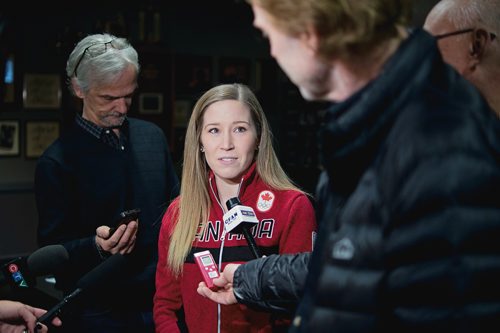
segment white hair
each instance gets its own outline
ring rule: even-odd
[[[432,16],[446,18],[457,30],[481,27],[497,34],[500,32],[500,0],[440,0],[431,11]]]

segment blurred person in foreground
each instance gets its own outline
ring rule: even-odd
[[[496,114],[500,118],[500,42],[498,37],[500,32],[500,0],[442,0],[437,3],[428,14],[425,22],[424,28],[433,34],[438,40],[438,46],[445,61],[451,65],[462,75],[480,90]]]
[[[92,34],[79,41],[68,58],[66,72],[70,91],[83,102],[81,113],[77,114],[72,128],[58,138],[43,154],[38,161],[35,176],[35,193],[39,217],[38,234],[39,245],[62,244],[69,253],[70,265],[56,274],[57,287],[66,294],[75,290],[78,279],[112,255],[118,253],[127,255],[128,263],[117,281],[103,281],[102,289],[79,298],[78,305],[64,317],[65,331],[72,333],[154,332],[152,313],[158,235],[161,218],[169,202],[178,192],[178,180],[171,159],[165,135],[159,127],[146,121],[127,117],[137,85],[137,80],[140,69],[137,52],[126,39],[107,34]],[[120,226],[110,236],[110,227],[117,227],[120,212],[136,208],[141,210],[139,218]]]
[[[307,252],[312,251],[316,226],[314,210],[309,197],[292,183],[281,167],[273,148],[271,131],[261,105],[250,88],[242,84],[224,84],[213,87],[201,96],[194,107],[186,132],[180,196],[170,205],[163,219],[159,242],[159,257],[156,276],[156,292],[154,300],[154,316],[157,332],[179,332],[177,312],[183,307],[185,315],[185,322],[189,332],[286,332],[292,317],[253,310],[241,304],[219,305],[199,295],[196,290],[202,276],[193,258],[194,253],[209,250],[221,271],[229,263],[241,263],[255,258],[242,234],[226,231],[224,215],[228,210],[225,202],[237,196],[242,205],[252,207],[259,222],[251,229],[259,255]]]
[[[410,1],[394,0],[364,0],[352,1],[330,0],[250,0],[254,15],[254,24],[269,39],[271,54],[307,100],[325,100],[335,102],[330,109],[320,136],[322,163],[327,173],[329,190],[322,199],[324,210],[313,254],[273,255],[241,265],[227,265],[222,277],[214,282],[222,288],[214,292],[201,283],[197,292],[225,305],[237,302],[250,306],[279,311],[298,304],[290,332],[444,332],[497,331],[500,324],[500,241],[500,201],[495,194],[500,186],[500,123],[479,92],[442,60],[435,38],[421,28],[407,30],[412,5]]]

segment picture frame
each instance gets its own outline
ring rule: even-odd
[[[23,84],[23,106],[27,109],[59,109],[61,105],[61,87],[60,76],[56,74],[25,74]]]
[[[26,158],[38,158],[48,147],[52,142],[58,138],[60,130],[60,125],[58,121],[49,121],[26,121],[26,147],[25,154]]]
[[[213,58],[209,56],[204,56],[185,54],[177,54],[174,59],[174,65],[175,69],[174,76],[175,92],[180,95],[185,94],[192,94],[197,95],[211,88],[213,83]]]
[[[20,153],[20,122],[16,120],[0,120],[0,157],[18,156]]]
[[[249,59],[230,57],[222,57],[219,61],[219,83],[226,83],[230,84],[235,83],[242,83],[248,85],[250,84],[251,76],[251,62]]]
[[[163,93],[141,93],[139,96],[139,114],[163,114]]]
[[[190,100],[186,100],[182,99],[184,100],[176,100],[174,103],[173,121],[174,127],[187,127],[192,110],[191,111],[192,106],[192,102]]]

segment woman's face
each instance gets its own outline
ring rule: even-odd
[[[234,184],[239,183],[243,174],[249,167],[253,161],[256,149],[258,145],[257,134],[255,126],[253,122],[249,108],[238,100],[225,100],[211,104],[205,111],[203,117],[201,137],[201,146],[203,147],[206,161],[218,180],[230,184]]]

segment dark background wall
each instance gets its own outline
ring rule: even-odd
[[[45,2],[37,8],[14,4],[14,8],[0,11],[0,155],[0,249],[0,259],[29,253],[36,249],[36,210],[33,192],[33,178],[37,155],[36,148],[43,149],[43,136],[52,133],[55,123],[61,132],[67,129],[79,107],[78,103],[67,91],[64,72],[66,59],[77,41],[85,35],[106,31],[128,38],[139,52],[142,69],[138,92],[129,115],[155,122],[164,130],[169,140],[176,166],[180,171],[185,124],[191,108],[199,95],[208,87],[218,83],[239,81],[250,85],[257,94],[271,124],[279,157],[290,176],[307,191],[313,192],[319,170],[316,153],[316,131],[325,105],[318,103],[305,103],[296,89],[288,80],[268,54],[268,44],[252,25],[251,8],[243,0],[192,1],[150,1],[109,1],[71,2],[60,8]],[[60,102],[55,98],[56,107],[44,105],[43,97],[52,91],[47,83],[43,83],[44,75],[55,77],[56,87],[60,92]],[[427,12],[436,1],[416,1],[414,25],[421,25]],[[14,83],[5,82],[5,63],[9,58],[14,60]],[[37,78],[42,78],[42,84],[25,86],[30,79]],[[18,126],[15,135],[11,135],[12,122]],[[38,91],[41,96],[40,107],[35,106]],[[27,97],[28,104],[24,103],[23,96]]]

